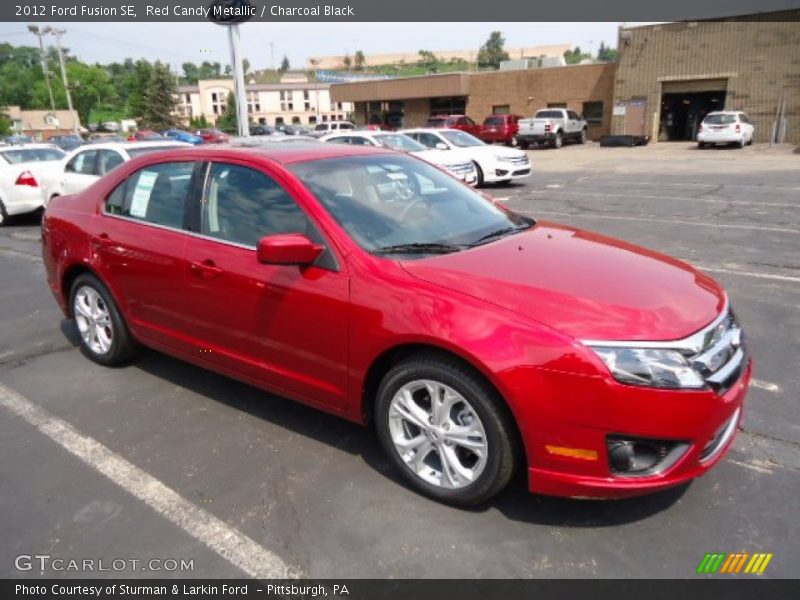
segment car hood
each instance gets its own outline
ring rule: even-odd
[[[681,339],[695,332],[713,320],[725,306],[725,293],[715,281],[684,263],[658,253],[607,237],[557,224],[541,222],[527,231],[461,252],[401,263],[410,275],[434,284],[480,298],[528,317],[578,339],[657,341]]]

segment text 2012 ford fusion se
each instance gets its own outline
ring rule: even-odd
[[[43,219],[43,251],[49,285],[67,317],[74,319],[85,355],[107,366],[130,359],[141,344],[360,423],[372,423],[390,459],[414,488],[436,499],[461,506],[485,501],[501,491],[517,468],[527,468],[531,492],[563,496],[609,498],[652,492],[696,478],[717,463],[730,445],[739,422],[752,368],[740,329],[725,292],[709,277],[674,259],[614,239],[521,216],[496,205],[430,164],[388,150],[330,144],[298,143],[258,149],[192,148],[149,154],[125,163],[78,195],[56,198]]]

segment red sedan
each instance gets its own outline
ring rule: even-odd
[[[490,201],[433,166],[406,155],[364,146],[301,143],[254,149],[199,147],[145,155],[122,165],[78,195],[55,198],[43,218],[43,253],[49,287],[67,317],[74,320],[85,356],[106,366],[130,359],[144,345],[360,423],[372,423],[389,458],[412,486],[435,499],[463,506],[487,501],[505,486],[517,468],[526,468],[531,492],[580,497],[620,497],[663,489],[702,475],[725,455],[739,423],[752,369],[740,329],[726,295],[716,282],[684,263],[615,239],[516,214]]]
[[[429,117],[425,127],[430,128],[441,128],[458,129],[466,132],[476,137],[480,138],[482,133],[482,126],[470,118],[464,115],[441,115]]]
[[[211,128],[198,130],[196,134],[202,138],[204,144],[220,144],[229,142],[230,138],[227,134],[217,129]]]

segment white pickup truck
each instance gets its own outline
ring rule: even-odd
[[[522,148],[543,143],[548,143],[554,148],[559,148],[568,140],[575,141],[582,144],[586,142],[587,136],[587,122],[573,110],[560,108],[548,108],[537,111],[532,118],[519,120],[517,137]]]

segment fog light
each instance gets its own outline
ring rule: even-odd
[[[620,436],[607,436],[607,450],[610,470],[614,473],[619,475],[640,476],[655,474],[668,468],[678,460],[688,448],[688,444],[679,442],[634,438],[627,438]]]
[[[509,171],[507,170],[500,169],[496,169],[496,175],[499,176],[503,176],[507,175]]]

